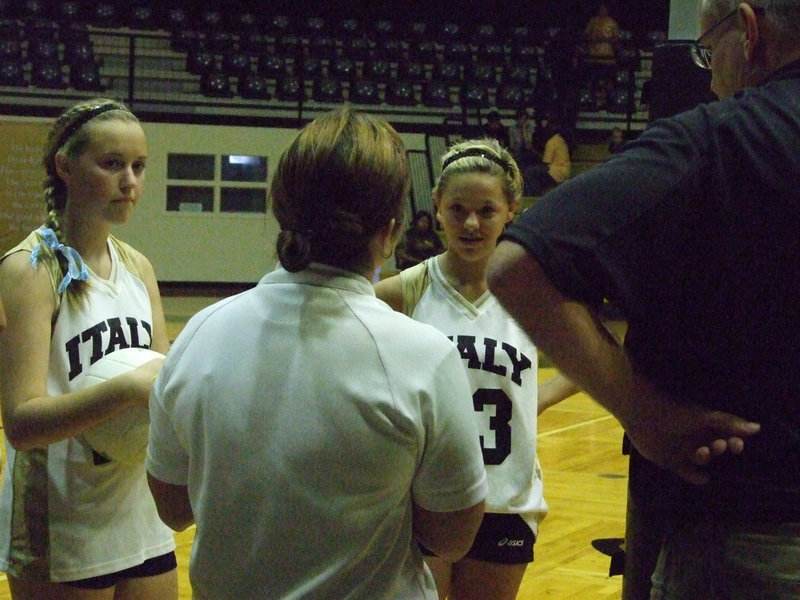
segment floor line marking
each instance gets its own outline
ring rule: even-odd
[[[605,415],[597,418],[552,430],[549,430],[545,432],[539,432],[538,437],[541,438],[572,430],[614,418],[612,415]]]

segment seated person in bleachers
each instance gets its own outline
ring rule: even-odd
[[[487,115],[487,121],[484,128],[484,135],[497,140],[503,148],[508,148],[510,144],[509,133],[509,128],[503,123],[500,115],[496,110],[492,110]]]
[[[608,150],[611,155],[619,151],[626,142],[624,130],[620,127],[614,127],[611,131],[608,142]]]
[[[563,133],[560,120],[557,115],[550,113],[542,120],[539,139],[545,141],[540,162],[528,166],[523,169],[524,185],[524,192],[526,196],[539,196],[569,178],[571,171],[571,161],[569,145]]]
[[[431,214],[424,210],[420,210],[415,213],[412,226],[406,230],[401,240],[395,248],[395,253],[397,268],[401,270],[408,268],[444,251],[444,246],[440,237],[433,229],[433,219]]]
[[[509,144],[508,148],[515,159],[521,167],[538,162],[539,158],[534,148],[535,124],[527,108],[519,108],[516,114],[516,122],[514,126],[509,129]]]

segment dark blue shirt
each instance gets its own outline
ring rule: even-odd
[[[800,61],[774,72],[762,85],[741,91],[732,98],[703,105],[669,119],[659,120],[605,163],[559,186],[522,215],[505,236],[523,245],[539,261],[558,289],[570,297],[597,306],[606,298],[621,310],[630,327],[625,344],[636,369],[677,400],[722,409],[762,423],[762,432],[750,440],[743,456],[720,459],[712,469],[712,484],[704,487],[683,486],[665,474],[664,484],[675,488],[668,501],[689,512],[709,510],[736,518],[800,518]]]

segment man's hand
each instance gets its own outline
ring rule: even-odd
[[[647,381],[640,377],[635,377],[628,400],[621,409],[617,402],[617,415],[631,440],[643,456],[660,466],[671,470],[690,483],[705,484],[709,481],[708,467],[716,457],[726,454],[739,454],[745,450],[745,440],[760,431],[760,425],[728,413],[693,405],[682,405],[655,391]]]

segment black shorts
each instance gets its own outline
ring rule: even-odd
[[[85,579],[67,582],[63,582],[67,585],[82,589],[105,589],[113,587],[122,580],[127,579],[144,578],[163,574],[173,570],[177,567],[176,557],[174,551],[167,554],[147,560],[139,565],[117,572]]]
[[[466,557],[487,562],[505,564],[519,564],[533,562],[535,537],[534,533],[519,514],[485,513],[474,542]],[[433,552],[421,545],[422,555],[435,556]]]

